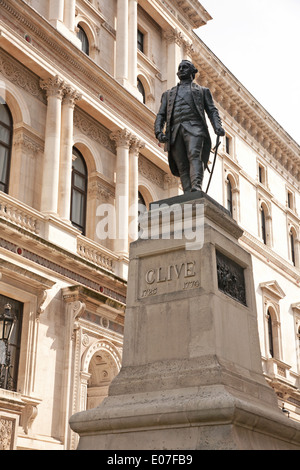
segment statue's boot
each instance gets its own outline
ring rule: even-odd
[[[189,173],[183,173],[180,175],[181,185],[182,183],[182,188],[184,192],[184,193],[192,191],[191,190],[191,181]]]
[[[191,190],[192,191],[202,191],[202,185],[204,173],[204,165],[202,161],[198,159],[194,159],[191,164],[190,170]]]

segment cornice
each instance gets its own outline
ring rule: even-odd
[[[165,0],[159,0],[159,2],[165,6],[166,9],[176,17],[183,26],[195,29],[204,25],[213,18],[210,15],[205,9],[199,2],[198,0],[175,0],[171,1]],[[183,21],[184,17],[188,22],[187,26]],[[181,14],[183,18],[180,17]]]
[[[213,95],[216,102],[233,120],[238,126],[246,132],[247,138],[252,139],[264,153],[267,158],[272,159],[273,166],[280,167],[291,175],[295,181],[299,183],[300,179],[300,147],[239,81],[234,76],[203,42],[196,34],[194,34],[193,53],[193,60],[197,65],[199,73],[196,79],[201,85],[209,87]]]

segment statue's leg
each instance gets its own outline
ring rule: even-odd
[[[204,174],[204,165],[202,159],[202,153],[204,142],[204,137],[200,136],[187,135],[187,131],[185,134],[185,140],[190,168],[191,191],[201,191]]]
[[[185,143],[183,139],[181,129],[178,132],[178,133],[174,143],[171,147],[171,155],[175,162],[178,169],[181,182],[184,193],[192,191],[191,190],[190,167],[189,161],[187,157],[187,153]]]

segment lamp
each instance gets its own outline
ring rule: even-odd
[[[12,307],[9,303],[4,306],[4,312],[0,314],[0,340],[2,340],[6,342],[8,342],[9,338],[10,338],[15,321],[15,316],[11,312]]]
[[[12,307],[9,303],[4,306],[4,312],[0,312],[0,388],[4,388],[9,390],[13,390],[13,379],[10,372],[11,367],[10,352],[8,349],[8,342],[10,338],[16,318],[12,312]]]

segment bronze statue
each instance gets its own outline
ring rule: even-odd
[[[204,111],[207,113],[214,130],[218,136],[224,136],[225,134],[218,111],[215,106],[209,89],[198,85],[193,82],[195,75],[198,71],[190,61],[184,60],[179,64],[177,75],[180,81],[176,86],[167,91],[162,95],[160,108],[155,121],[155,134],[157,139],[165,144],[165,149],[168,153],[169,166],[172,174],[180,177],[184,192],[201,191],[204,171],[207,167],[211,146],[211,142]]]

